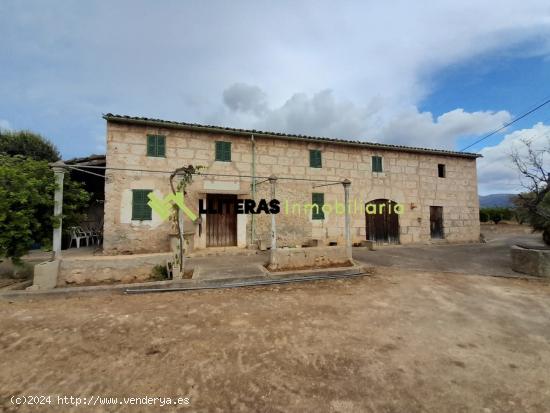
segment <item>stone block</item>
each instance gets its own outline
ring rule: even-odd
[[[57,283],[60,264],[60,260],[56,260],[52,261],[48,261],[37,264],[34,268],[34,274],[33,285],[28,289],[33,290],[43,290],[52,289],[56,287]]]
[[[374,251],[374,242],[370,240],[362,240],[360,244],[362,248],[363,247],[366,247],[368,250],[373,251]]]
[[[539,249],[524,248],[520,246],[515,245],[511,247],[511,266],[514,271],[540,277],[550,277],[550,249],[545,250]]]
[[[272,270],[287,270],[330,265],[347,265],[350,261],[347,255],[346,248],[342,247],[313,247],[309,248],[282,248],[271,252],[269,267]]]

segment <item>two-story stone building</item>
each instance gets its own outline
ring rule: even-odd
[[[384,243],[423,243],[443,239],[449,242],[477,242],[479,238],[479,213],[476,168],[477,154],[305,136],[237,129],[107,114],[107,141],[104,228],[104,251],[110,253],[168,251],[173,225],[168,221],[164,221],[149,208],[147,194],[152,191],[161,198],[170,193],[169,174],[177,168],[188,165],[203,166],[202,175],[196,176],[187,190],[186,205],[198,213],[199,200],[206,202],[271,199],[268,176],[277,176],[276,194],[281,210],[276,216],[278,246],[297,246],[313,240],[325,245],[344,242],[344,216],[340,210],[345,198],[341,180],[351,180],[350,196],[351,234],[353,242],[369,239]],[[224,246],[245,247],[269,239],[271,217],[267,214],[236,214],[234,209],[221,214],[203,214],[196,223],[186,222],[186,232],[195,249]],[[311,210],[311,204],[325,208]],[[365,203],[373,207],[365,212]]]

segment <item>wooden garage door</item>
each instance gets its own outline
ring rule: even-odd
[[[370,214],[366,213],[366,239],[381,244],[385,243],[390,244],[399,244],[399,225],[398,214],[394,213],[395,202],[385,199],[379,199],[368,202],[367,204],[375,205],[376,214]],[[380,209],[380,205],[385,205],[382,209],[382,213],[379,213]]]
[[[234,206],[237,196],[235,195],[213,195],[207,194],[207,204],[212,205],[218,210],[222,209],[222,213],[214,214],[209,214],[206,216],[207,242],[207,247],[237,246],[237,216]]]

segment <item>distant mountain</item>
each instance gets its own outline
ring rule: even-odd
[[[512,200],[515,194],[490,194],[492,195],[480,196],[479,197],[480,208],[495,207],[514,207]]]

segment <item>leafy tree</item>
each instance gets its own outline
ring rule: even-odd
[[[530,140],[523,140],[525,153],[521,154],[517,149],[512,153],[512,160],[520,173],[522,178],[522,185],[527,191],[518,195],[515,201],[519,215],[528,221],[535,231],[541,231],[544,242],[550,246],[550,173],[547,168],[547,162],[544,157],[550,155],[550,140],[544,149],[535,149]]]
[[[60,155],[55,145],[45,138],[38,134],[28,131],[4,131],[0,130],[0,152],[11,156],[20,155],[37,160],[43,160],[51,162],[54,162],[60,159]]]
[[[480,209],[479,213],[480,215],[480,222],[482,222],[484,223],[489,221],[489,215],[487,211],[483,209]]]
[[[0,155],[0,257],[10,257],[16,263],[20,263],[20,257],[26,253],[34,243],[40,243],[44,245],[51,245],[52,230],[54,225],[59,225],[55,221],[53,215],[55,181],[53,172],[49,167],[47,161],[39,161],[18,155],[14,156]],[[64,186],[63,227],[67,228],[72,225],[76,225],[84,218],[84,212],[90,197],[89,193],[84,190],[81,183],[71,180],[70,176],[66,173]]]

